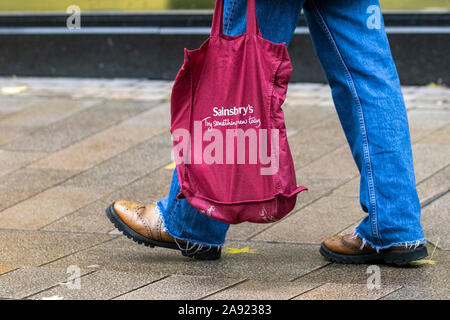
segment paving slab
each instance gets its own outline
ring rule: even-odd
[[[297,175],[298,185],[303,185],[308,187],[308,190],[300,193],[297,197],[296,204],[292,212],[283,219],[286,219],[300,210],[308,206],[312,203],[325,196],[330,194],[330,192],[341,185],[345,184],[346,180],[338,179],[330,179],[316,178],[312,176],[308,176],[302,175],[301,177]],[[263,231],[270,228],[273,224],[264,224],[242,223],[243,224],[231,225],[227,235],[230,239],[243,240],[252,239],[255,235],[259,234]],[[344,197],[351,196],[358,196],[359,193],[352,194],[343,194]]]
[[[149,126],[126,126],[116,125],[87,138],[55,153],[33,164],[32,167],[37,168],[47,168],[65,170],[71,169],[74,170],[86,170],[148,139],[152,136],[158,134],[160,131]]]
[[[140,178],[171,163],[171,153],[172,147],[169,133],[165,133],[153,137],[150,139],[100,164],[65,182],[66,186],[105,188],[112,192],[118,188],[123,187]]]
[[[157,276],[149,273],[136,273],[99,270],[82,276],[79,283],[80,287],[75,289],[63,284],[29,297],[29,299],[38,300],[48,297],[57,296],[64,300],[107,300],[127,293],[161,279],[161,276]]]
[[[413,151],[415,168],[416,182],[419,183],[426,179],[435,173],[449,165],[450,163],[449,159],[446,155],[450,147],[432,145],[422,144],[413,145]]]
[[[422,144],[436,145],[445,146],[449,147],[450,145],[450,112],[449,112],[447,125],[440,128],[434,132],[421,139],[420,142]]]
[[[153,203],[167,196],[169,192],[171,179],[173,174],[173,169],[168,169],[163,167],[137,180],[110,194],[103,199],[110,204],[118,200],[131,200],[142,203]]]
[[[350,232],[365,215],[359,204],[359,175],[334,108],[329,87],[321,84],[290,84],[284,110],[289,140],[294,158],[298,183],[310,189],[300,194],[294,211],[282,221],[272,225],[246,223],[231,226],[220,261],[197,261],[184,257],[177,251],[138,245],[117,232],[104,214],[105,207],[115,200],[126,199],[149,203],[166,196],[173,171],[164,168],[171,163],[170,114],[170,91],[174,82],[132,79],[0,78],[0,86],[25,86],[26,90],[12,96],[0,96],[0,282],[15,277],[17,284],[6,284],[15,293],[1,298],[30,296],[34,299],[53,297],[68,299],[153,299],[157,298],[258,299],[362,299],[450,299],[449,289],[448,216],[450,112],[450,90],[442,88],[405,87],[419,196],[423,207],[423,223],[428,241],[429,257],[406,268],[380,266],[382,288],[374,291],[367,289],[367,266],[350,266],[331,264],[321,257],[318,251],[321,240],[331,234]],[[81,290],[70,290],[54,281],[67,277],[67,268],[74,264],[82,269]]]
[[[26,135],[29,134],[35,130],[36,130],[40,127],[25,127],[13,126],[1,125],[0,128],[0,146],[2,146],[8,143]]]
[[[328,196],[320,199],[312,204],[280,221],[267,229],[263,232],[252,238],[253,240],[287,242],[306,243],[321,243],[326,237],[337,233],[355,222],[363,219],[366,215],[360,207],[358,198],[354,197],[344,197]]]
[[[0,149],[0,177],[8,173],[15,171],[40,158],[44,157],[47,153],[39,152],[9,151]]]
[[[283,109],[288,135],[289,137],[300,131],[304,131],[321,122],[330,119],[335,119],[335,111],[330,108],[318,108],[317,103],[321,100],[318,98],[303,99],[287,98],[290,99],[283,104]],[[306,139],[306,136],[310,136],[307,131],[305,131],[302,139]]]
[[[107,233],[114,229],[113,225],[106,216],[105,211],[106,208],[109,204],[101,199],[99,199],[69,214],[65,215],[44,227],[42,230],[55,231],[62,231],[96,233]]]
[[[57,232],[30,231],[20,230],[10,230],[0,229],[0,260],[2,264],[13,268],[31,266],[38,266],[101,243],[115,238],[114,236],[98,234],[94,235]],[[68,265],[63,267],[67,268]]]
[[[45,191],[37,195],[0,212],[0,228],[28,229],[39,229],[66,215],[71,213],[100,198],[105,193],[101,190],[92,188],[81,188],[56,186]]]
[[[78,171],[72,170],[37,169],[33,168],[25,167],[0,177],[0,186],[8,187],[13,190],[17,190],[28,191],[36,193],[40,192],[48,188],[65,180],[78,173]]]
[[[384,300],[450,300],[450,272],[448,272],[450,265],[450,258],[447,251],[428,246],[429,256],[423,261],[428,263],[419,264],[414,267],[403,270],[399,272],[395,270],[391,270],[383,273],[386,282],[396,282],[402,285],[402,288],[382,298]]]
[[[122,188],[107,195],[73,212],[62,217],[44,228],[46,230],[72,231],[77,232],[91,232],[95,233],[99,232],[104,233],[110,232],[114,228],[110,221],[106,218],[105,212],[105,208],[115,201],[123,199],[130,200],[142,203],[152,203],[167,196],[173,171],[163,168],[150,174],[127,185]],[[69,181],[62,186],[70,188],[76,183]],[[97,197],[102,196],[98,192]]]
[[[434,87],[428,86],[417,86],[415,92],[417,101],[418,100],[433,101],[437,99],[444,99],[449,100],[449,91],[447,87],[443,86],[438,86]]]
[[[293,211],[295,211],[308,205],[322,197],[331,194],[335,189],[339,188],[354,178],[342,178],[338,179],[314,177],[313,175],[310,175],[306,172],[301,172],[297,174],[297,184],[306,186],[308,190],[303,191],[297,196],[297,200],[296,205]],[[358,193],[355,194],[349,193],[342,196],[358,196]]]
[[[442,194],[450,189],[450,164],[426,179],[422,181],[417,185],[417,189],[419,197],[421,203],[425,203],[432,200],[436,196]]]
[[[330,264],[320,269],[310,273],[295,280],[294,282],[307,283],[318,283],[316,284],[330,283],[348,285],[358,284],[367,286],[367,282],[372,283],[373,269],[368,269],[377,266],[380,272],[380,289],[403,287],[400,292],[406,297],[415,295],[411,291],[415,288],[435,288],[437,294],[443,295],[448,299],[450,296],[450,274],[448,271],[450,261],[447,252],[439,249],[435,250],[433,246],[428,245],[429,256],[423,260],[406,267],[400,267],[385,265],[352,265]],[[427,298],[431,298],[432,291],[428,290],[429,294]],[[397,293],[393,296],[401,297]]]
[[[170,103],[166,102],[162,103],[159,103],[149,110],[145,112],[140,114],[138,117],[134,117],[130,119],[126,122],[127,125],[146,126],[150,125],[154,128],[164,130],[170,127]],[[148,104],[147,102],[144,103]]]
[[[243,280],[234,278],[224,278],[205,276],[172,275],[170,277],[160,280],[124,295],[117,298],[117,300],[176,300],[183,299],[190,300],[199,299],[208,295],[212,294],[218,290],[222,290]]]
[[[85,108],[92,106],[96,101],[85,100],[81,102],[70,99],[56,98],[49,98],[43,101],[39,101],[31,107],[25,109],[5,118],[0,120],[0,127],[3,126],[38,127],[45,126],[51,123],[65,118]]]
[[[380,300],[441,300],[448,300],[450,297],[450,290],[449,286],[443,287],[440,285],[428,285],[412,286],[406,286],[399,289],[381,298]]]
[[[450,122],[450,112],[446,111],[436,110],[423,110],[412,110],[408,111],[408,119],[410,130],[410,134],[412,143],[415,143],[429,134],[444,126]]]
[[[327,85],[320,83],[289,83],[288,88],[288,95],[293,95],[302,97],[302,96],[307,94],[308,96],[312,95],[316,95],[324,91],[328,91],[330,98],[331,96],[331,91]]]
[[[76,175],[79,171],[68,170],[36,169],[25,167],[0,177],[0,203],[0,210],[2,210],[12,206],[15,204],[34,196],[43,191],[66,180],[72,176]]]
[[[5,149],[12,150],[20,150],[54,152],[86,138],[124,120],[137,115],[154,106],[154,104],[132,102],[126,103],[115,101],[100,101],[92,107],[81,111],[66,118],[35,131],[31,134],[22,138],[16,140],[4,146]]]
[[[83,268],[89,265],[100,264],[104,270],[114,270],[128,272],[147,272],[159,275],[167,274],[170,269],[170,274],[177,274],[199,276],[207,276],[223,278],[230,278],[266,280],[276,280],[289,281],[323,266],[329,264],[319,254],[317,245],[302,245],[279,243],[271,243],[251,241],[227,241],[221,259],[213,261],[197,261],[183,256],[175,250],[169,250],[162,248],[150,248],[136,244],[132,241],[124,237],[119,238],[69,256],[54,262],[50,266],[61,267],[76,264]],[[242,249],[231,251],[239,253],[227,253],[227,248]],[[253,252],[247,252],[245,248],[257,250]]]
[[[345,145],[334,150],[317,160],[297,170],[296,174],[301,177],[311,176],[324,179],[341,179],[346,180],[354,177],[359,174],[358,170],[351,154],[349,147]]]
[[[32,193],[24,191],[17,190],[13,190],[7,187],[1,186],[0,184],[0,210],[3,210],[21,201],[22,200],[32,196]]]
[[[301,130],[288,138],[292,155],[295,160],[295,165],[296,169],[299,169],[314,161],[319,159],[337,148],[346,144],[345,136],[339,123],[336,122],[335,119],[329,119],[304,130]],[[322,141],[321,144],[317,142]]]
[[[450,250],[450,219],[448,218],[450,215],[450,191],[444,195],[431,203],[425,207],[422,211],[421,221],[424,229],[425,235],[430,241],[441,249]]]
[[[36,293],[46,289],[68,281],[71,274],[67,272],[67,269],[57,268],[38,268],[24,267],[0,276],[0,297],[5,298],[21,299],[26,298]],[[87,271],[84,270],[80,270],[80,276]]]
[[[1,264],[0,267],[0,275],[11,271],[15,269],[7,265],[3,264]]]
[[[360,187],[360,177],[359,175],[341,185],[332,191],[332,195],[337,196],[348,196],[359,197]]]
[[[23,110],[33,106],[39,103],[48,100],[44,97],[26,97],[19,95],[10,95],[8,96],[4,95],[0,95],[0,112],[2,112],[9,115]]]
[[[227,233],[227,239],[232,240],[248,240],[252,237],[261,232],[269,227],[267,224],[257,224],[246,222],[243,223],[232,225],[231,224]]]
[[[130,91],[130,87],[134,86],[141,80],[135,79],[97,79],[53,78],[44,77],[40,78],[36,78],[30,77],[10,80],[12,86],[26,86],[28,89],[21,93],[22,96],[32,96],[36,97],[43,96],[54,96],[71,98],[90,97],[103,97],[107,98],[109,94],[117,89],[119,92],[125,90]],[[89,94],[83,95],[81,94],[86,92]]]
[[[378,289],[368,289],[366,285],[352,284],[344,284],[326,283],[326,284],[300,295],[292,300],[376,300],[381,298],[401,288],[401,286],[391,286],[385,287]]]
[[[248,280],[214,294],[206,298],[208,300],[287,300],[295,297],[306,291],[314,289],[318,285],[313,283],[284,282],[278,281],[268,281]]]
[[[421,203],[425,203],[430,200],[435,196],[447,191],[450,187],[450,183],[447,182],[450,181],[450,165],[449,165],[437,171],[430,176],[421,181],[417,185],[417,189],[419,197]],[[359,196],[360,180],[359,176],[340,186],[332,191],[332,195],[351,196]]]

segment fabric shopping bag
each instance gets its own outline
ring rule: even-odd
[[[295,206],[297,194],[308,188],[297,186],[293,161],[287,139],[282,105],[285,99],[292,68],[285,43],[277,44],[263,39],[258,27],[255,10],[255,0],[248,0],[246,33],[236,36],[222,34],[223,0],[216,0],[210,37],[197,50],[184,50],[184,62],[175,79],[171,97],[171,129],[176,167],[180,184],[179,198],[186,198],[192,206],[207,216],[231,224],[243,222],[267,223],[277,221],[289,213]]]

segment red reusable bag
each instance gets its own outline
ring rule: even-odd
[[[295,206],[297,193],[307,189],[303,186],[297,187],[294,166],[287,139],[283,112],[281,106],[284,101],[292,69],[285,43],[277,44],[262,38],[256,21],[255,0],[248,0],[246,33],[236,36],[222,34],[223,0],[216,0],[210,37],[197,50],[184,50],[184,63],[176,77],[171,94],[171,130],[174,147],[174,154],[180,186],[179,198],[185,197],[192,206],[204,214],[221,221],[233,224],[246,221],[264,223],[277,221],[289,213]]]

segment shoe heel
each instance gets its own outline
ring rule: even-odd
[[[421,246],[416,248],[408,250],[396,250],[388,251],[384,254],[383,258],[386,264],[402,265],[406,264],[410,262],[422,259],[428,256],[427,248],[425,246]]]
[[[220,258],[221,256],[221,248],[217,249],[216,248],[212,248],[208,250],[200,250],[200,251],[193,254],[190,254],[185,251],[181,251],[183,256],[189,257],[198,260],[216,260]]]

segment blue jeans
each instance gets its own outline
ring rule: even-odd
[[[374,23],[373,9],[379,8],[378,0],[285,0],[281,1],[265,0],[256,0],[256,10],[259,26],[263,37],[273,42],[289,44],[303,8],[314,46],[332,90],[333,100],[348,143],[360,173],[360,205],[368,215],[355,230],[357,235],[377,249],[400,245],[418,245],[426,242],[420,222],[421,210],[416,188],[409,129],[406,111],[398,77],[381,17],[379,23]],[[175,237],[201,244],[220,246],[224,243],[228,225],[210,218],[198,212],[183,199],[175,199],[180,187],[175,172],[169,196],[158,202],[168,233]],[[223,21],[224,34],[237,35],[245,32],[246,20],[246,0],[226,0]],[[377,27],[368,27],[369,20]]]

